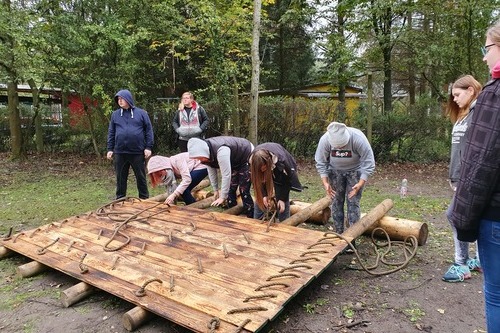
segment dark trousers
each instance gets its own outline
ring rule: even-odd
[[[188,141],[186,140],[178,139],[178,146],[181,153],[186,152],[188,151],[187,146]]]
[[[227,203],[229,208],[237,205],[237,201],[236,192],[239,186],[240,195],[243,203],[243,211],[248,218],[253,218],[254,204],[250,191],[251,183],[250,176],[250,172],[248,163],[238,169],[232,171],[230,186],[228,194]]]
[[[136,180],[139,198],[141,199],[145,199],[149,198],[149,193],[147,183],[145,167],[145,159],[143,154],[114,154],[114,163],[116,175],[116,200],[125,197],[127,192],[127,184],[130,166],[132,167]]]
[[[186,205],[188,205],[195,202],[196,201],[191,192],[193,188],[199,184],[208,174],[208,172],[206,168],[205,169],[193,170],[190,173],[191,178],[191,182],[190,184],[182,194],[182,197]]]

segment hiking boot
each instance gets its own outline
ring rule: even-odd
[[[470,266],[465,265],[453,264],[444,275],[443,274],[442,280],[446,282],[461,282],[465,280],[466,279],[470,279],[471,277],[471,273],[469,267]]]
[[[468,259],[466,262],[466,264],[469,268],[470,271],[475,271],[482,272],[481,264],[479,259],[475,257],[475,258]]]

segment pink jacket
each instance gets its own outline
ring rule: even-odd
[[[196,170],[205,169],[206,165],[201,164],[199,160],[189,158],[189,153],[185,152],[175,155],[174,155],[169,158],[172,170],[177,178],[181,178],[181,182],[175,191],[177,196],[181,195],[191,183],[191,179],[190,172]]]

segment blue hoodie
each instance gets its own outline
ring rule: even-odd
[[[151,121],[146,111],[135,106],[131,92],[128,90],[120,90],[114,97],[116,103],[119,97],[125,99],[131,108],[127,109],[119,108],[112,113],[108,131],[107,146],[107,151],[112,151],[118,154],[143,154],[145,149],[152,150],[154,142],[154,136]]]

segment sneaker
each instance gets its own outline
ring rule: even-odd
[[[465,280],[466,279],[470,279],[471,277],[471,273],[469,267],[466,265],[453,264],[444,275],[443,274],[442,280],[446,282],[461,282]]]
[[[466,265],[468,266],[470,271],[475,271],[482,272],[481,263],[480,265],[480,260],[476,258],[471,258],[466,261]]]

